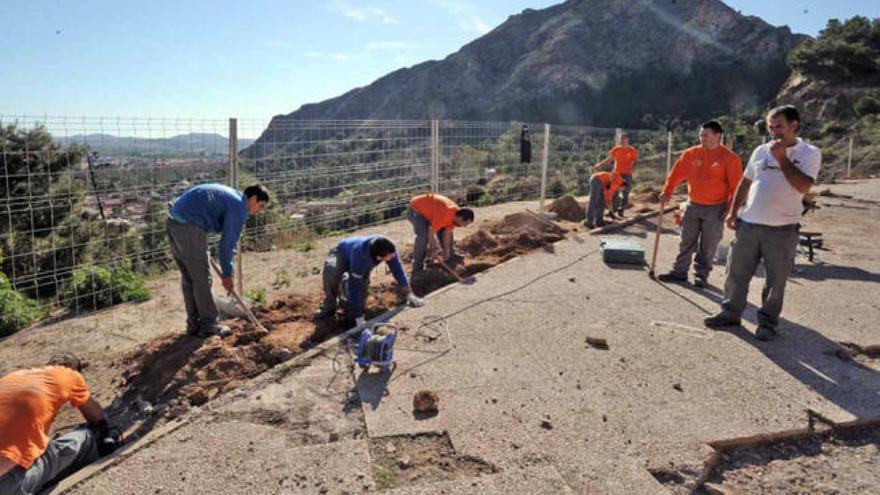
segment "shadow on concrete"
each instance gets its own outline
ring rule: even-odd
[[[733,335],[754,347],[787,373],[829,401],[857,417],[875,417],[880,415],[880,372],[852,360],[841,359],[835,353],[843,347],[839,343],[828,338],[818,331],[809,327],[780,317],[779,335],[775,341],[766,342],[757,340],[754,335],[741,326],[719,330]],[[701,289],[682,283],[681,287],[700,295],[719,305],[723,299],[723,290],[713,286]],[[757,307],[749,302],[743,316],[745,320],[757,326]],[[685,295],[665,287],[705,313],[711,313]]]
[[[358,376],[355,385],[356,390],[362,405],[369,405],[373,410],[377,410],[383,398],[388,395],[387,385],[391,377],[391,373],[369,373],[361,371]]]
[[[816,281],[829,280],[837,280],[864,281],[874,283],[880,283],[880,274],[868,271],[858,267],[820,263],[799,265],[795,273],[792,274],[792,278],[799,278]]]

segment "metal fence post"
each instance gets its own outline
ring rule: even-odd
[[[850,136],[849,142],[848,153],[847,168],[846,174],[846,178],[851,178],[851,173],[853,154],[854,141],[854,137]]]
[[[673,135],[670,129],[667,136],[667,147],[666,170],[666,176],[668,177],[671,168],[672,160]]]
[[[433,193],[437,193],[439,189],[439,119],[432,119],[431,124],[431,190]]]
[[[237,118],[229,118],[229,186],[237,190],[239,186],[239,164],[237,154],[238,143],[237,130]],[[236,261],[237,266],[236,273],[237,277],[238,293],[242,295],[244,291],[243,282],[242,250],[239,242],[239,249],[237,250]]]
[[[543,214],[545,210],[546,185],[549,153],[550,131],[550,123],[544,123],[544,135],[542,159],[542,165],[540,195],[539,212]]]

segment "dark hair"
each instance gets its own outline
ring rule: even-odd
[[[461,208],[456,212],[455,216],[456,216],[464,220],[469,222],[473,222],[475,217],[473,210],[468,208]]]
[[[721,125],[718,121],[714,120],[710,120],[701,124],[701,128],[710,130],[716,134],[723,134],[723,129]]]
[[[370,243],[370,253],[374,260],[378,260],[383,257],[396,252],[396,249],[391,240],[380,236],[373,239]]]
[[[244,193],[247,199],[251,197],[256,196],[258,202],[268,203],[270,200],[269,192],[267,188],[261,184],[253,184],[244,189]]]
[[[784,105],[771,109],[768,114],[768,117],[772,119],[781,116],[785,118],[788,123],[795,122],[800,123],[800,117],[797,108],[791,105]]]
[[[47,366],[63,366],[74,370],[81,373],[83,369],[83,363],[78,357],[72,354],[66,353],[65,354],[55,355],[47,362]]]

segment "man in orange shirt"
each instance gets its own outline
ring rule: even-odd
[[[606,224],[603,217],[605,206],[611,207],[612,199],[619,188],[623,185],[623,181],[620,175],[614,171],[609,172],[599,172],[592,174],[590,182],[590,192],[586,214],[586,218],[583,223],[587,228],[592,229],[595,227],[604,227]]]
[[[607,158],[595,166],[596,171],[606,166],[613,161],[614,165],[613,170],[618,173],[623,181],[624,185],[622,189],[620,199],[615,195],[614,202],[616,211],[619,216],[623,217],[625,209],[629,207],[628,199],[633,184],[632,175],[635,164],[638,158],[638,151],[631,145],[627,134],[623,133],[620,136],[618,145],[612,148]]]
[[[413,227],[416,237],[413,249],[413,263],[412,276],[415,277],[423,272],[426,255],[433,257],[440,255],[445,263],[455,260],[453,230],[457,227],[466,227],[474,221],[474,210],[459,207],[454,201],[440,194],[429,193],[414,197],[409,204],[408,218]]]
[[[675,188],[684,180],[688,183],[689,203],[682,218],[679,253],[670,272],[657,276],[658,280],[669,282],[688,282],[687,270],[696,251],[694,286],[705,287],[717,246],[723,236],[724,220],[737,187],[743,174],[742,162],[736,154],[721,144],[723,130],[719,122],[713,120],[702,124],[699,134],[700,145],[688,148],[676,162],[666,181],[660,198],[661,208],[665,207]]]
[[[0,378],[0,495],[38,493],[42,489],[116,449],[121,439],[119,433],[109,426],[106,415],[100,405],[90,397],[90,392],[81,373],[82,366],[79,359],[71,355],[55,356],[45,367],[17,371]],[[78,428],[49,441],[49,431],[59,410],[67,402],[78,408],[88,423],[88,428]]]

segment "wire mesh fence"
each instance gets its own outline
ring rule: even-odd
[[[614,129],[515,122],[479,122],[420,120],[299,121],[276,118],[269,122],[257,120],[0,116],[0,168],[0,245],[3,271],[11,288],[34,299],[46,309],[91,310],[146,297],[140,278],[171,268],[164,225],[169,203],[192,185],[215,182],[243,187],[256,181],[266,185],[274,197],[270,207],[248,221],[241,246],[246,251],[284,251],[303,241],[384,223],[403,217],[412,196],[427,192],[443,193],[463,205],[483,206],[514,201],[536,201],[568,194],[585,196],[594,165],[606,158],[622,132],[639,152],[634,189],[661,184],[669,166],[685,148],[697,144],[697,130]],[[726,143],[747,160],[751,150],[763,140],[757,133],[740,130],[729,134]]]

